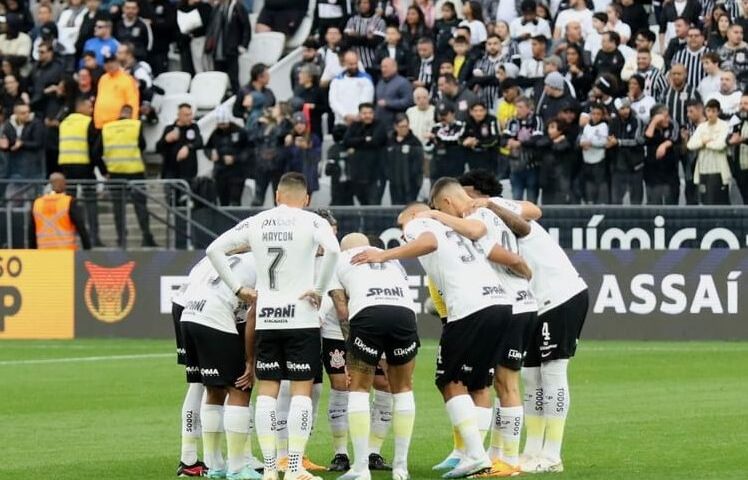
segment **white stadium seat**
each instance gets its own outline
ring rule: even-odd
[[[197,109],[202,111],[215,109],[222,101],[229,86],[229,77],[225,72],[215,71],[196,73],[191,83],[189,93],[195,98]]]
[[[258,63],[262,63],[270,66],[276,63],[281,57],[283,53],[285,45],[285,35],[278,32],[253,33],[248,51],[239,56],[239,80],[241,84],[246,84],[249,80],[249,74],[252,66]]]
[[[165,72],[157,76],[154,80],[154,84],[164,90],[164,95],[186,93],[189,91],[191,80],[191,76],[188,72],[174,71]]]

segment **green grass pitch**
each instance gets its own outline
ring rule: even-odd
[[[184,391],[183,371],[175,365],[172,342],[132,340],[82,340],[66,342],[36,341],[0,341],[0,480],[173,479],[179,452],[179,414]],[[583,342],[571,368],[572,403],[564,451],[566,473],[546,477],[569,479],[748,479],[748,343],[711,343]],[[451,433],[443,405],[432,383],[435,343],[426,341],[419,357],[416,382],[417,419],[411,453],[411,473],[414,479],[438,478],[429,469],[451,449]],[[311,458],[319,463],[329,462],[331,455],[324,396],[309,449]],[[386,442],[383,453],[391,459],[391,441]],[[385,473],[375,473],[374,479],[389,479]]]

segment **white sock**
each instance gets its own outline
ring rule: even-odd
[[[408,455],[414,424],[416,407],[413,391],[393,394],[393,426],[395,441],[395,445],[393,463],[393,468],[399,468],[408,471]]]
[[[276,460],[276,406],[277,402],[275,398],[268,396],[257,396],[255,403],[255,428],[262,455],[266,471],[274,471],[277,469]]]
[[[248,434],[245,445],[244,449],[244,453],[245,463],[248,464],[253,457],[252,444],[252,439],[254,432],[254,411],[250,402],[249,410],[250,414],[249,419],[249,427]]]
[[[466,456],[476,459],[486,456],[477,426],[475,406],[470,396],[466,394],[456,396],[447,401],[445,406],[452,425],[458,428],[464,442]]]
[[[224,426],[226,434],[228,473],[238,473],[246,465],[245,461],[244,452],[249,432],[250,419],[251,417],[249,407],[229,405],[224,407]]]
[[[371,409],[371,428],[369,440],[369,453],[380,454],[382,445],[389,431],[392,420],[392,394],[382,391],[374,390],[374,398]]]
[[[288,436],[287,423],[291,397],[290,392],[290,381],[282,380],[280,384],[276,407],[276,439],[277,459],[287,457],[288,453]]]
[[[370,437],[370,413],[369,394],[365,392],[348,392],[348,420],[350,431],[350,437],[353,448],[354,457],[352,466],[352,470],[359,472],[368,470],[369,439]]]
[[[201,436],[201,431],[200,412],[204,387],[202,384],[194,383],[189,383],[186,392],[182,408],[182,431],[181,454],[180,461],[186,465],[194,465],[198,459],[198,442]]]
[[[348,424],[348,392],[331,389],[330,392],[328,407],[328,417],[335,454],[347,454]]]
[[[312,405],[312,428],[313,430],[316,423],[317,414],[320,400],[323,391],[324,383],[314,383],[312,389],[311,397]]]
[[[546,421],[545,440],[542,451],[543,456],[555,462],[560,462],[565,424],[570,404],[570,398],[567,375],[568,359],[550,361],[541,365],[541,372],[543,391],[545,400],[544,409],[544,414]]]
[[[513,407],[500,407],[499,412],[501,424],[502,452],[502,460],[510,465],[515,466],[519,463],[519,450],[523,418],[523,409],[520,405]]]
[[[501,410],[500,401],[497,397],[494,402],[493,416],[492,419],[491,431],[488,454],[492,462],[503,459],[502,445],[501,424]]]
[[[524,386],[523,405],[524,409],[526,433],[526,439],[523,454],[527,456],[536,456],[540,454],[543,446],[545,427],[543,387],[541,380],[541,367],[523,367],[521,373]]]
[[[310,435],[312,427],[312,401],[310,397],[297,395],[291,398],[288,420],[288,472],[300,472],[303,468],[303,463],[302,461],[306,445]]]
[[[201,418],[204,458],[204,462],[209,469],[216,470],[225,470],[225,463],[222,455],[221,444],[221,437],[224,430],[223,422],[224,410],[224,405],[217,405],[203,404],[201,410]]]
[[[476,406],[476,421],[481,438],[481,442],[484,443],[485,441],[486,435],[491,429],[491,422],[493,417],[494,409],[487,407],[482,407]]]

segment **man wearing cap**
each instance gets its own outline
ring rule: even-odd
[[[614,104],[614,96],[617,92],[617,87],[616,80],[611,76],[606,74],[597,78],[591,89],[588,101],[582,103],[582,111],[580,117],[580,126],[584,127],[589,120],[589,108],[592,103],[598,103],[604,106],[609,118],[613,118],[618,114]]]
[[[116,58],[116,50],[106,57],[104,65],[105,72],[99,80],[97,97],[94,107],[94,122],[97,128],[101,129],[107,123],[119,119],[123,107],[127,105],[131,107],[131,119],[138,119],[140,102],[137,84],[134,78],[124,71]]]
[[[611,166],[611,203],[616,204],[622,204],[624,196],[628,192],[631,205],[641,205],[643,197],[644,139],[643,135],[644,125],[632,112],[630,99],[626,98],[619,98],[614,101],[617,114],[609,123],[609,133],[607,146],[610,150]]]
[[[555,55],[550,56],[545,58],[543,62],[543,77],[547,77],[550,73],[555,72],[561,73],[563,62],[559,56]],[[575,99],[577,95],[575,89],[569,78],[563,76],[565,84],[564,85],[564,93],[569,95]],[[538,100],[542,95],[544,87],[544,83],[537,79],[534,84],[532,97]]]
[[[245,169],[246,165],[246,154],[248,147],[247,130],[231,122],[228,111],[224,107],[219,107],[216,112],[216,128],[211,135],[205,147],[206,156],[213,164],[213,176],[221,205],[239,205],[246,175]]]
[[[440,177],[457,177],[464,173],[465,162],[461,145],[465,125],[462,121],[456,120],[455,105],[445,99],[438,104],[436,109],[438,121],[432,129],[429,140],[425,146],[425,151],[433,153],[430,169],[430,176],[432,186]]]
[[[520,56],[523,60],[532,56],[531,43],[532,38],[538,36],[543,36],[546,38],[551,38],[551,32],[550,25],[547,20],[537,17],[536,10],[537,5],[535,0],[523,0],[520,7],[522,16],[513,20],[510,25],[510,30],[513,40],[517,42]]]
[[[543,93],[538,101],[536,111],[541,117],[546,124],[561,111],[562,107],[566,106],[574,108],[579,111],[579,104],[570,94],[565,91],[566,82],[562,75],[558,72],[553,72],[544,78],[544,88]]]

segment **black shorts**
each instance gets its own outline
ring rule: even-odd
[[[380,305],[365,308],[356,314],[350,321],[350,333],[346,350],[353,356],[371,366],[377,366],[384,354],[389,365],[403,365],[409,362],[415,357],[420,346],[417,330],[415,314],[408,308],[398,306]]]
[[[538,367],[544,362],[560,359],[567,359],[574,356],[587,313],[589,301],[588,290],[584,290],[562,304],[540,315],[534,332],[530,339],[525,360],[525,367]]]
[[[270,27],[272,31],[283,33],[288,36],[293,35],[298,28],[302,20],[306,14],[306,10],[294,9],[274,10],[263,8],[257,18],[257,23],[266,25]]]
[[[447,323],[442,331],[437,358],[435,383],[439,389],[452,382],[460,382],[471,391],[479,390],[485,388],[489,373],[500,361],[503,345],[504,335],[512,319],[511,305],[497,305],[483,309],[457,321]]]
[[[273,330],[256,330],[255,345],[256,354],[255,375],[257,379],[278,381],[282,380],[301,381],[313,380],[321,370],[320,359],[321,344],[319,328],[307,328],[303,329]]]
[[[339,340],[322,338],[322,348],[321,359],[325,372],[329,375],[345,373],[346,351],[346,344],[344,340]]]
[[[177,361],[177,365],[185,365],[185,352],[183,344],[181,328],[181,315],[184,307],[172,302],[172,317],[175,334],[176,345]]]
[[[181,329],[185,352],[185,369],[188,383],[201,383],[206,386],[223,387],[233,386],[236,380],[244,374],[246,357],[245,358],[244,339],[241,328],[239,334],[234,334],[221,331],[192,322],[181,322]]]

